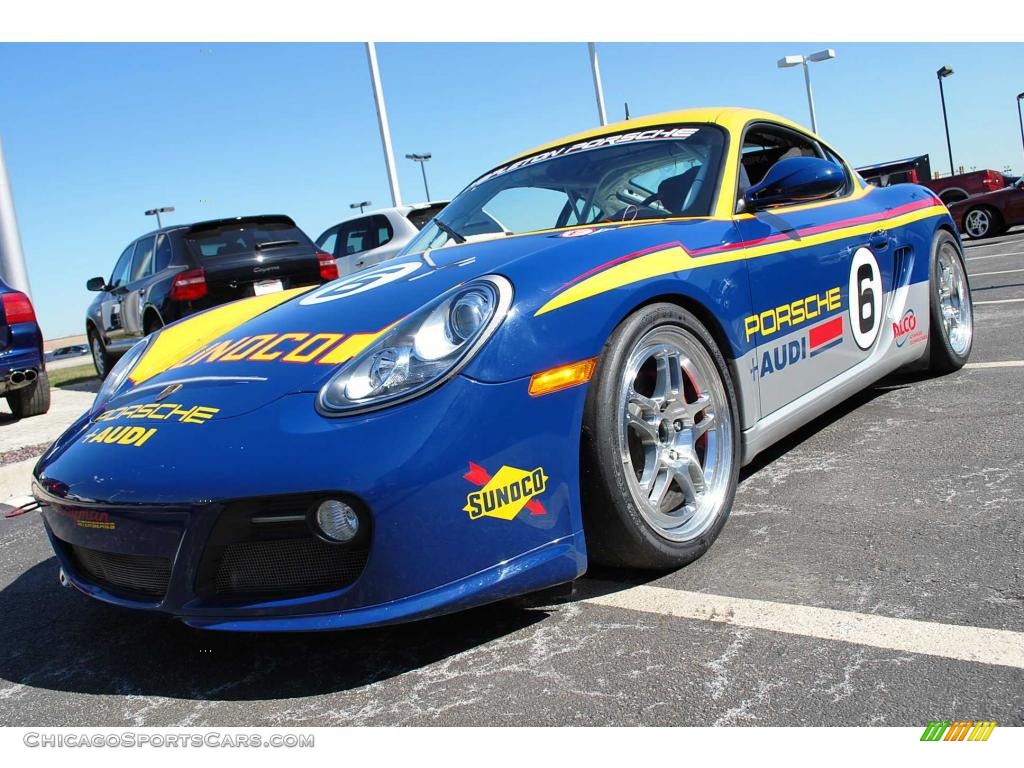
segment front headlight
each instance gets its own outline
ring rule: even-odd
[[[142,339],[129,349],[113,367],[104,381],[93,403],[93,411],[99,408],[121,391],[131,372],[145,353],[152,339],[159,334],[155,333]]]
[[[405,318],[368,348],[341,367],[320,391],[318,403],[324,415],[345,415],[379,408],[415,397],[441,384],[461,370],[500,325],[512,302],[512,285],[503,277],[492,274],[458,286]]]

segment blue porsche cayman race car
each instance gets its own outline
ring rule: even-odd
[[[307,630],[370,626],[428,617],[566,583],[582,575],[591,562],[662,570],[687,564],[707,550],[727,521],[741,466],[772,443],[891,371],[915,365],[943,373],[962,367],[971,350],[974,318],[956,225],[934,193],[915,185],[869,188],[827,143],[787,120],[758,111],[717,108],[670,113],[608,126],[532,150],[475,179],[395,260],[322,286],[252,297],[171,324],[138,343],[113,369],[92,407],[39,459],[33,489],[66,582],[105,602],[171,614],[193,626],[235,630]]]

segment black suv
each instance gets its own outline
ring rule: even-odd
[[[87,290],[100,292],[87,309],[86,330],[95,366],[100,377],[105,378],[115,360],[141,337],[190,314],[235,300],[294,287],[318,284],[337,278],[338,272],[334,257],[320,251],[289,217],[281,215],[259,215],[207,221],[189,225],[168,226],[142,236],[128,246],[118,260],[108,281],[99,276],[88,280]]]

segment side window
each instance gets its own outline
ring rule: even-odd
[[[159,272],[165,269],[169,266],[172,255],[171,238],[164,234],[160,234],[157,239],[156,249],[154,259],[154,272]]]
[[[316,246],[321,250],[335,256],[335,249],[337,244],[338,238],[339,227],[336,226],[331,228],[322,234],[316,241]]]
[[[335,255],[341,256],[357,254],[376,247],[376,231],[373,225],[373,216],[352,220],[341,225],[339,247]]]
[[[393,228],[385,215],[374,215],[372,225],[376,232],[376,247],[379,247],[389,242],[393,237]]]
[[[155,237],[149,236],[138,241],[135,251],[130,281],[133,282],[152,273]]]
[[[816,143],[792,131],[776,127],[755,125],[748,130],[744,138],[741,154],[737,200],[741,198],[745,191],[762,180],[772,165],[781,160],[793,157],[822,157],[821,151]]]
[[[135,244],[133,241],[120,256],[108,281],[108,287],[115,288],[125,284],[127,280],[132,260],[132,255],[135,248]]]

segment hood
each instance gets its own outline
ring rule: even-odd
[[[651,242],[645,224],[623,227],[609,226],[516,236],[449,247],[395,259],[315,288],[303,288],[243,300],[215,308],[167,327],[158,334],[130,375],[133,386],[118,395],[110,405],[122,405],[147,397],[177,382],[187,389],[233,390],[230,406],[222,415],[249,409],[289,393],[317,391],[337,367],[359,353],[395,323],[452,287],[490,273],[502,274],[512,282],[515,291],[514,306],[531,314],[565,282],[608,260],[608,254],[628,253]],[[682,229],[697,222],[676,222]],[[230,386],[245,383],[244,389]]]

